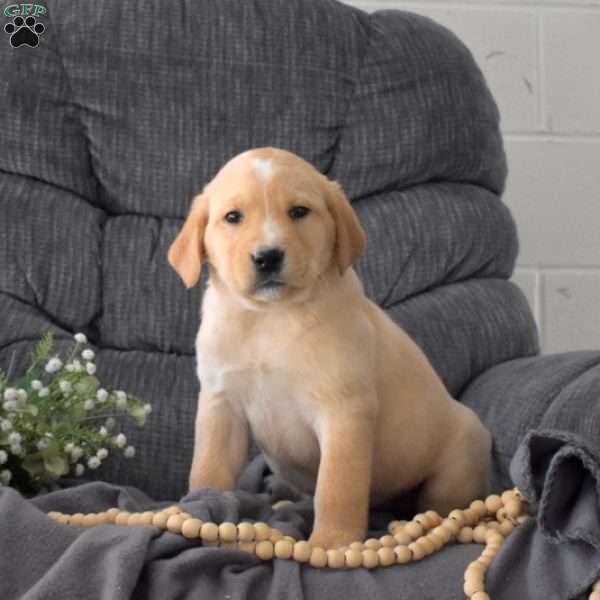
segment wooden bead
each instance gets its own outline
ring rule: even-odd
[[[489,514],[495,515],[499,509],[504,505],[499,495],[489,495],[485,501],[485,505],[487,509]]]
[[[94,526],[98,524],[98,520],[96,514],[92,513],[88,514],[85,514],[81,521],[82,526],[86,527],[90,527]]]
[[[192,518],[192,515],[190,513],[186,512],[180,512],[179,515],[184,519]]]
[[[505,505],[511,501],[516,500],[517,500],[517,496],[513,490],[506,490],[500,496],[503,503]]]
[[[493,545],[501,545],[504,540],[504,536],[500,533],[496,531],[488,529],[485,535],[485,543],[488,545],[492,544]]]
[[[509,518],[508,514],[505,508],[503,507],[497,511],[496,516],[497,521],[501,523]]]
[[[600,600],[600,591],[594,591],[589,595],[588,600]]]
[[[273,558],[274,550],[273,543],[268,540],[263,540],[256,543],[255,551],[257,556],[262,560],[269,560]]]
[[[345,562],[345,555],[341,550],[337,549],[330,549],[326,551],[327,555],[327,566],[330,568],[340,568],[344,566]]]
[[[390,534],[393,534],[395,530],[398,526],[399,525],[399,521],[397,520],[393,520],[388,524],[388,528],[387,529]]]
[[[424,514],[428,517],[432,523],[432,527],[435,527],[439,525],[443,520],[441,516],[435,511],[433,510],[429,510]]]
[[[432,527],[433,525],[431,521],[424,513],[421,513],[414,516],[412,521],[418,523],[422,527],[424,531],[426,531]]]
[[[254,524],[255,532],[255,541],[261,541],[268,540],[270,536],[270,527],[266,523],[262,522],[257,522]]]
[[[481,557],[489,557],[492,559],[496,556],[499,550],[498,548],[490,547],[491,546],[486,546],[486,547],[483,552],[482,551]]]
[[[384,567],[392,565],[396,562],[396,556],[394,551],[391,547],[383,546],[377,550],[379,564]]]
[[[454,510],[449,513],[448,518],[454,520],[458,523],[459,527],[463,527],[466,523],[466,519],[462,510]]]
[[[462,528],[457,535],[457,541],[460,543],[473,543],[473,529],[467,526]]]
[[[304,563],[309,560],[312,548],[310,544],[306,541],[297,541],[293,546],[293,559],[298,562]]]
[[[255,545],[254,541],[239,541],[237,545],[240,550],[250,554],[255,554]]]
[[[162,529],[166,529],[166,525],[170,515],[164,512],[155,513],[152,521],[152,525]]]
[[[455,521],[451,519],[445,519],[442,524],[441,527],[448,530],[450,532],[451,536],[452,537],[456,535],[457,535],[461,528],[459,524]]]
[[[283,533],[279,530],[275,528],[271,528],[269,538],[269,540],[273,542],[275,544],[278,540],[283,539]]]
[[[410,536],[413,540],[418,538],[422,536],[424,532],[422,526],[415,522],[411,522],[406,524],[404,528],[404,532]]]
[[[477,561],[472,561],[467,567],[465,571],[465,579],[469,575],[476,574],[482,578],[487,570],[487,566]]]
[[[176,514],[182,512],[181,508],[175,505],[173,505],[169,507],[162,510],[161,512],[164,512],[170,516],[174,514]]]
[[[53,520],[57,520],[57,518],[62,514],[59,512],[55,511],[51,511],[47,513],[49,517],[53,519]]]
[[[415,543],[421,544],[424,548],[426,555],[430,555],[431,554],[435,551],[435,547],[432,541],[426,536],[422,536],[415,541]]]
[[[255,540],[255,528],[253,524],[246,522],[242,522],[237,525],[237,534],[238,540],[247,542]]]
[[[379,540],[375,538],[368,538],[364,543],[365,548],[367,548],[372,549],[376,551],[380,548],[381,548],[381,544]]]
[[[140,524],[145,525],[151,525],[153,521],[154,513],[151,511],[146,511],[141,514],[140,519]]]
[[[386,535],[381,537],[379,541],[383,547],[388,547],[392,548],[397,545],[397,542],[393,536],[389,535]]]
[[[96,525],[99,525],[107,523],[107,516],[105,511],[97,513],[96,514]]]
[[[167,528],[170,532],[175,533],[181,533],[181,529],[184,521],[185,520],[180,514],[176,513],[168,517],[167,524]]]
[[[410,544],[409,543],[408,547],[412,554],[412,559],[417,561],[420,560],[426,556],[425,548],[421,545],[414,542]]]
[[[529,515],[525,514],[524,515],[520,515],[516,520],[518,524],[522,524],[526,522],[531,518]]]
[[[471,596],[471,600],[490,600],[490,597],[486,592],[482,591],[477,591]]]
[[[465,581],[463,589],[466,596],[470,597],[476,593],[480,591],[484,591],[484,584],[482,580],[478,579],[470,579]]]
[[[432,533],[438,535],[444,540],[444,544],[448,543],[448,542],[452,536],[452,532],[448,529],[440,525],[440,526],[435,527],[432,531]]]
[[[500,533],[505,537],[511,534],[513,529],[514,529],[514,525],[509,521],[502,521],[502,523],[500,523]]]
[[[368,569],[372,569],[378,566],[379,562],[379,558],[377,553],[374,549],[367,548],[362,551],[362,566]]]
[[[310,565],[316,568],[324,568],[327,564],[327,553],[323,548],[319,547],[313,547],[310,556],[309,561]]]
[[[593,583],[592,589],[593,591],[597,591],[600,590],[600,579]]]
[[[232,542],[237,541],[237,528],[235,524],[231,522],[223,522],[218,526],[219,534],[219,539],[223,542]]]
[[[201,538],[205,542],[215,542],[218,540],[219,530],[218,526],[214,523],[210,522],[206,522],[201,526],[200,533]]]
[[[130,513],[126,511],[122,511],[116,516],[115,520],[115,524],[120,525],[126,525],[128,524],[128,520],[131,514],[132,513]]]
[[[435,533],[431,532],[425,537],[433,543],[435,551],[437,551],[441,549],[445,544],[445,542],[443,538],[439,535]]]
[[[135,526],[139,524],[139,520],[140,514],[139,512],[130,513],[127,523],[128,526]]]
[[[107,521],[109,523],[114,523],[117,515],[119,514],[119,509],[115,507],[111,508],[106,511]]]
[[[272,509],[277,510],[284,507],[292,504],[293,503],[289,500],[281,500],[272,504]]]
[[[355,549],[349,548],[344,552],[345,560],[345,565],[349,568],[356,568],[362,566],[362,551]]]
[[[393,536],[395,541],[397,545],[406,545],[412,542],[413,538],[405,532],[403,531],[397,531]]]
[[[279,539],[274,546],[274,551],[276,558],[283,559],[288,559],[292,557],[293,551],[293,545],[287,540],[283,539]]]
[[[488,514],[488,510],[486,506],[484,501],[480,500],[474,500],[468,507],[473,510],[477,513],[479,519],[486,517]]]
[[[489,567],[490,566],[492,562],[492,558],[488,556],[483,556],[483,553],[477,560],[477,562],[479,562],[483,564],[487,567]]]
[[[481,519],[478,512],[474,509],[470,508],[466,508],[463,512],[465,519],[465,525],[471,527],[479,523]]]
[[[365,549],[365,547],[363,543],[358,541],[354,541],[356,542],[352,542],[349,546],[349,549],[357,550],[361,552]]]
[[[410,562],[412,559],[412,551],[408,546],[404,545],[399,545],[394,548],[394,550],[396,557],[396,561],[400,564],[404,564]]]
[[[200,537],[200,532],[203,522],[199,519],[195,518],[191,518],[185,520],[181,528],[182,535],[188,539],[196,539]]]
[[[521,503],[518,499],[514,499],[507,502],[504,507],[509,518],[517,518],[521,514],[522,508]]]
[[[69,515],[61,514],[61,515],[57,517],[57,521],[62,524],[70,524],[70,517]]]
[[[487,527],[484,525],[479,525],[473,529],[473,541],[477,543],[485,543],[485,538],[487,531]]]

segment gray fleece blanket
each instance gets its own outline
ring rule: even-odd
[[[201,542],[150,527],[123,527],[109,524],[86,529],[56,523],[44,514],[52,509],[67,513],[100,511],[115,505],[130,511],[152,510],[163,506],[136,489],[97,482],[78,484],[66,482],[66,488],[27,500],[11,488],[0,488],[0,599],[119,599],[131,598],[165,600],[172,598],[260,599],[341,598],[463,600],[462,584],[464,567],[483,550],[479,545],[451,546],[419,562],[368,571],[317,569],[286,560],[263,561],[241,551],[202,546]],[[579,436],[554,431],[531,432],[522,443],[511,464],[511,478],[530,499],[537,518],[518,528],[505,544],[489,572],[488,589],[494,600],[565,600],[580,597],[600,573],[599,461],[592,448]],[[191,514],[205,520],[221,521],[262,520],[297,538],[309,535],[313,516],[311,498],[299,496],[268,470],[260,454],[246,467],[236,491],[222,493],[208,487],[176,500]],[[381,535],[392,513],[372,512],[370,535]],[[293,503],[274,511],[270,504],[285,497]]]

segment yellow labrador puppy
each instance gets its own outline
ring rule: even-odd
[[[222,490],[232,489],[247,459],[251,434],[272,470],[299,490],[315,495],[315,519],[310,543],[331,549],[366,536],[369,505],[378,505],[419,486],[417,508],[445,513],[487,493],[492,438],[473,411],[453,399],[421,350],[365,293],[351,263],[362,253],[367,238],[343,190],[294,153],[274,148],[260,148],[247,151],[231,159],[193,200],[186,222],[169,249],[168,260],[189,289],[198,282],[204,258],[209,264],[209,280],[203,297],[201,326],[196,337],[197,372],[201,385],[195,428],[195,447],[189,482],[190,491],[207,485]]]

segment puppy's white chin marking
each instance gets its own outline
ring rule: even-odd
[[[281,297],[281,287],[261,287],[256,290],[255,294],[256,296],[266,300],[275,300]]]

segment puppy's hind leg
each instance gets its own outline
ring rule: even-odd
[[[435,510],[444,518],[452,509],[465,509],[474,499],[485,499],[490,490],[490,481],[492,438],[488,430],[478,423],[476,427],[453,439],[438,462],[434,471],[424,482],[420,491],[417,503],[419,511]]]

